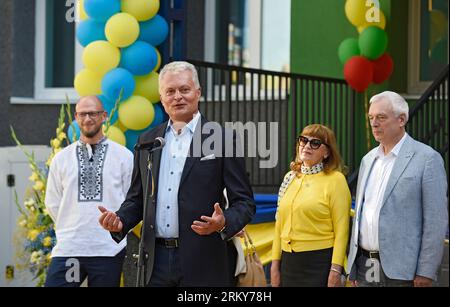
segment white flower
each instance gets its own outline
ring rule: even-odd
[[[43,251],[39,250],[40,251],[35,251],[31,253],[30,259],[30,263],[39,263],[43,255]]]

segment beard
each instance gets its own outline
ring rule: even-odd
[[[96,136],[99,132],[101,128],[101,126],[97,127],[94,127],[92,130],[88,131],[80,127],[81,132],[84,136],[88,138],[92,138]]]

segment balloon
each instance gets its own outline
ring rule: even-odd
[[[108,20],[110,17],[119,12],[121,8],[120,4],[120,0],[84,0],[84,8],[87,14],[92,18],[97,20],[104,21]]]
[[[394,63],[391,57],[388,53],[385,53],[385,54],[373,62],[373,82],[376,84],[380,84],[382,83],[390,77],[393,71],[394,65]]]
[[[345,64],[351,57],[360,55],[360,51],[358,43],[358,39],[354,38],[346,38],[340,45],[338,49],[338,53],[341,64]]]
[[[161,55],[159,51],[157,51],[159,50],[155,48],[157,55],[157,64],[153,71],[155,72],[158,71],[161,65],[162,61]]]
[[[105,26],[105,22],[99,21],[92,19],[86,19],[79,24],[76,31],[76,35],[78,40],[80,44],[84,47],[95,41],[102,40],[107,40],[104,32]]]
[[[160,15],[157,15],[150,20],[140,23],[140,31],[139,40],[145,41],[153,46],[157,46],[161,44],[165,41],[168,36],[169,30],[169,26],[166,20]]]
[[[133,96],[120,104],[119,111],[119,119],[122,124],[129,129],[134,130],[141,130],[146,128],[150,125],[153,120],[155,115],[155,111],[152,103],[145,98],[140,96]]]
[[[128,13],[132,15],[139,21],[145,21],[150,19],[156,15],[159,9],[160,5],[160,0],[122,0],[122,4],[121,7],[122,11]]]
[[[359,36],[359,47],[361,51],[361,55],[362,55],[372,60],[379,58],[386,50],[388,43],[388,37],[385,31],[375,26],[370,26],[365,29]]]
[[[361,56],[355,56],[348,60],[344,67],[344,77],[347,82],[355,91],[360,92],[364,92],[370,84],[373,78],[373,63],[367,59]]]
[[[158,79],[159,75],[155,71],[145,76],[141,76],[135,77],[136,85],[135,91],[135,95],[144,97],[153,103],[160,101],[159,90],[159,83]]]
[[[88,69],[84,69],[78,73],[75,78],[74,82],[74,86],[78,94],[82,97],[84,96],[97,95],[101,94],[102,90],[102,75],[98,73]]]
[[[119,49],[114,46],[106,41],[96,41],[88,45],[84,50],[82,58],[85,67],[93,71],[103,74],[117,67],[120,61],[120,53]]]
[[[365,21],[362,25],[358,26],[358,32],[361,33],[368,27],[371,26],[375,26],[379,28],[384,30],[386,26],[386,18],[384,14],[379,8],[374,8],[379,11],[379,19],[378,21],[368,22],[366,19]]]
[[[133,152],[135,144],[137,144],[138,137],[144,132],[152,129],[147,128],[147,129],[136,131],[138,130],[128,130],[125,132],[126,142],[126,147]]]
[[[159,103],[153,104],[153,106],[155,111],[155,115],[153,120],[148,129],[153,128],[161,124],[165,121],[165,110],[164,112],[162,105]]]
[[[124,132],[128,131],[128,128],[124,126],[123,125],[120,121],[119,119],[118,121],[116,121],[114,125],[119,128],[122,132]]]
[[[106,96],[104,95],[99,95],[98,97],[101,102],[102,102],[104,110],[108,113],[109,120],[111,125],[117,122],[118,120],[118,106],[117,108],[114,112],[113,116],[112,113],[112,112],[115,106],[115,101],[113,101]]]
[[[139,24],[137,20],[131,15],[126,13],[118,13],[109,19],[106,24],[105,31],[107,39],[114,45],[117,47],[123,48],[128,46],[134,43],[137,39],[139,35]]]
[[[78,0],[77,5],[77,12],[78,16],[81,21],[85,20],[89,17],[88,16],[84,8],[84,0]]]
[[[68,138],[70,143],[73,143],[75,141],[79,140],[80,136],[80,129],[78,124],[75,119],[69,126],[67,130],[67,132]],[[75,135],[75,139],[74,141],[74,137]]]
[[[133,94],[135,87],[135,82],[132,74],[125,69],[121,68],[115,68],[106,74],[103,79],[101,84],[101,88],[106,96],[111,100],[116,101],[119,97],[122,90],[121,102],[127,99]]]
[[[348,19],[353,25],[359,27],[357,26],[363,25],[366,20],[366,14],[368,7],[366,7],[366,0],[347,0],[345,4],[345,13]]]
[[[133,151],[134,147],[134,146],[137,142],[138,137],[143,133],[151,130],[157,126],[163,123],[165,118],[164,113],[164,112],[161,105],[159,104],[153,104],[155,112],[155,116],[154,119],[149,127],[145,129],[141,130],[126,130],[125,134],[127,142],[126,147],[131,150]]]
[[[123,132],[118,128],[114,126],[110,125],[108,131],[105,131],[107,127],[103,126],[103,131],[107,138],[123,146],[127,145],[126,144],[126,138]]]
[[[121,50],[121,57],[120,66],[130,71],[132,74],[141,76],[146,75],[153,71],[157,64],[158,56],[154,47],[145,42],[141,41],[138,41],[128,47]]]

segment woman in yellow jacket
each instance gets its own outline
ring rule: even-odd
[[[341,276],[343,269],[348,237],[351,202],[351,196],[345,177],[342,173],[342,163],[333,131],[322,125],[314,124],[304,128],[297,141],[295,161],[291,163],[291,170],[285,177],[280,189],[279,194],[272,254],[271,281],[272,286],[294,287],[309,286],[314,287],[341,286]]]

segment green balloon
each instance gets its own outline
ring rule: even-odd
[[[369,59],[374,60],[378,58],[384,54],[387,48],[388,44],[388,37],[385,31],[375,26],[370,26],[365,29],[359,36],[359,46],[362,55]]]
[[[358,39],[354,38],[348,38],[341,42],[338,49],[338,54],[340,62],[344,65],[351,57],[360,55],[360,50],[359,46]]]

